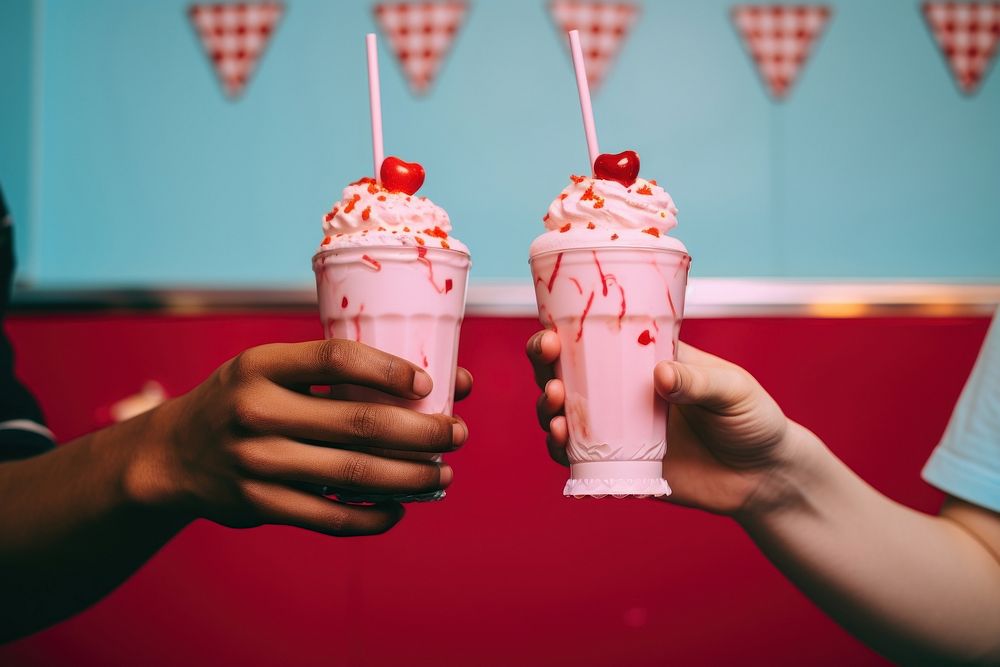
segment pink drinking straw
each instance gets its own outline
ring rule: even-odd
[[[366,44],[371,122],[374,175],[376,182],[380,184],[380,170],[384,157],[382,120],[376,37],[375,33],[367,33],[366,38]]]
[[[599,154],[598,142],[596,132],[587,75],[578,30],[573,30],[568,33],[575,72],[585,133],[590,160],[591,170]]]

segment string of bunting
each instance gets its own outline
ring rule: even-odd
[[[736,4],[730,10],[731,21],[768,94],[777,102],[787,100],[805,69],[834,13],[830,5]],[[225,95],[232,100],[241,98],[285,12],[285,4],[279,0],[260,0],[253,2],[195,3],[186,11]],[[468,0],[377,1],[372,7],[374,21],[384,35],[412,92],[420,97],[429,93],[438,77],[471,10]],[[1000,40],[1000,2],[994,1],[924,2],[919,9],[959,91],[971,96],[980,89],[996,57]],[[596,92],[605,82],[641,15],[640,4],[624,0],[548,0],[547,9],[562,44],[570,30],[578,30],[590,88]]]

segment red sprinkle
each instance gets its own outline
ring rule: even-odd
[[[596,228],[596,227],[593,222],[588,222],[587,227],[587,229],[592,230]]]
[[[438,227],[437,226],[432,229],[425,229],[423,233],[427,234],[429,236],[445,239],[448,238],[448,234]]]
[[[375,179],[371,177],[363,177],[358,180],[349,184],[353,186],[369,183],[375,183]]]
[[[651,235],[658,238],[660,237],[660,233],[659,229],[654,227],[650,227],[642,230],[643,232]]]
[[[329,236],[325,236],[323,240],[322,245],[326,245],[331,242],[331,237]]]
[[[362,220],[366,221],[369,219],[371,211],[371,206],[364,208],[361,214]]]
[[[446,249],[450,249],[450,245],[445,240],[441,240],[440,243],[442,248]]]
[[[370,194],[374,194],[378,192],[379,191],[379,187],[376,182],[373,179],[368,185],[368,191]]]
[[[445,293],[446,293],[450,292],[453,288],[453,281],[450,277],[445,280]]]
[[[377,197],[378,202],[379,201],[383,201],[382,202],[386,201],[386,197],[383,195],[381,195]]]
[[[599,198],[594,194],[593,185],[590,185],[580,198],[581,201],[587,201],[594,200]]]
[[[644,185],[637,189],[635,193],[642,195],[653,195],[652,191],[649,185]]]
[[[404,225],[403,231],[405,232],[409,232],[411,231],[409,227],[405,226]]]
[[[336,215],[332,212],[328,212],[324,217],[324,222],[330,222],[335,216]]]
[[[619,237],[620,236],[616,233],[615,233],[609,238],[612,240],[617,240]]]
[[[348,306],[348,300],[346,296],[342,297],[341,306],[345,310]]]
[[[594,203],[593,208],[598,209],[603,208],[605,201],[603,198],[598,198],[596,202]]]
[[[543,217],[543,222],[548,221],[550,217],[550,216],[547,212]]]
[[[350,213],[353,211],[354,207],[361,197],[356,193],[349,202],[345,205],[344,212],[346,213]]]
[[[562,227],[558,230],[562,233],[568,232],[571,228],[571,223],[567,223]]]
[[[370,256],[366,254],[362,256],[362,260],[373,268],[377,271],[381,271],[381,264],[376,260],[370,257]]]
[[[415,239],[418,244],[418,245],[423,246],[425,245],[425,241],[420,237],[415,237]]]
[[[655,342],[655,338],[651,337],[649,330],[647,329],[640,334],[638,338],[638,343],[644,346],[648,345],[652,342]]]
[[[658,184],[656,180],[654,179],[649,179],[649,181],[648,182],[654,186],[657,186]]]
[[[559,199],[562,200],[566,199],[568,196],[568,194],[566,193],[562,193],[559,195]]]
[[[571,181],[575,184],[578,184],[585,180],[584,176],[571,175],[570,177]]]

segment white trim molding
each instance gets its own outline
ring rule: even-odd
[[[1000,283],[938,282],[903,280],[865,281],[827,281],[751,278],[692,278],[688,287],[686,310],[687,317],[824,317],[989,315],[1000,303]],[[13,306],[14,312],[116,310],[152,310],[175,314],[193,314],[224,311],[315,309],[316,299],[312,286],[281,288],[210,289],[202,287],[181,287],[165,289],[81,289],[69,288],[59,289],[23,287],[15,291]],[[469,288],[466,313],[473,316],[530,317],[537,315],[532,283],[525,281],[473,281]]]
[[[853,317],[891,315],[913,315],[944,316],[990,314],[1000,302],[1000,283],[956,283],[901,281],[813,281],[772,279],[692,278],[688,286],[685,309],[687,317],[780,316],[811,317]],[[513,316],[532,316],[536,314],[533,286],[529,283],[496,283],[480,282],[470,285],[467,312],[472,315]]]

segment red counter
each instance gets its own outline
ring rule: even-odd
[[[477,378],[475,394],[457,409],[471,426],[470,442],[450,458],[457,475],[446,502],[410,508],[407,518],[386,536],[341,541],[289,528],[230,530],[203,521],[192,525],[113,595],[71,621],[0,649],[0,665],[350,665],[567,665],[870,665],[886,663],[837,627],[782,578],[731,520],[652,501],[564,499],[560,494],[566,471],[549,461],[534,416],[535,390],[522,349],[536,325],[529,319],[469,318],[464,326],[461,361]],[[828,319],[695,319],[684,324],[683,339],[746,366],[772,393],[790,416],[815,430],[838,455],[881,491],[921,510],[936,511],[942,496],[919,479],[919,470],[940,436],[986,332],[986,318]],[[54,430],[64,441],[93,428],[100,410],[154,378],[175,395],[193,387],[221,362],[246,347],[265,342],[306,340],[319,333],[314,314],[258,314],[173,317],[149,315],[21,315],[9,321],[22,376],[40,398]]]

